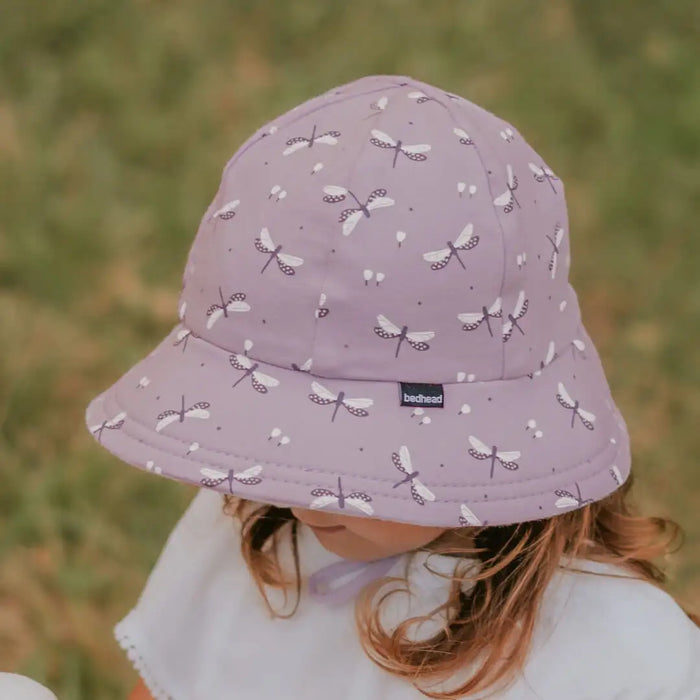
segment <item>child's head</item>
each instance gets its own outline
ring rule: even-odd
[[[663,529],[656,520],[628,518],[623,496],[630,484],[630,436],[613,400],[596,349],[583,324],[575,291],[569,283],[570,251],[567,213],[562,181],[512,125],[466,99],[406,76],[366,76],[306,101],[256,131],[226,164],[218,191],[202,219],[187,260],[179,303],[179,322],[157,348],[87,406],[86,421],[96,439],[127,462],[160,475],[217,490],[254,503],[267,503],[254,519],[257,535],[243,542],[251,562],[267,566],[258,545],[287,522],[345,526],[344,531],[316,533],[327,548],[350,559],[373,559],[420,548],[451,548],[458,557],[476,553],[492,562],[473,598],[456,600],[458,617],[472,621],[452,638],[437,641],[434,667],[444,668],[446,648],[467,656],[491,640],[499,650],[514,634],[512,620],[524,619],[526,640],[537,597],[565,551],[631,563],[643,576],[659,580],[648,559],[664,547],[649,544]],[[421,667],[418,649],[410,649],[409,670]]]

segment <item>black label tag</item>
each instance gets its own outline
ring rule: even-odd
[[[442,384],[416,383],[400,382],[400,406],[423,407],[444,407],[444,393]]]

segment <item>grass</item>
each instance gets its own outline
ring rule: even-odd
[[[700,609],[700,524],[697,518],[700,471],[696,468],[700,411],[697,352],[700,335],[698,155],[700,150],[700,64],[695,34],[700,10],[689,0],[660,5],[652,0],[555,0],[514,3],[503,0],[434,3],[401,0],[341,2],[118,1],[6,1],[0,31],[0,567],[0,669],[22,672],[50,685],[62,700],[117,700],[125,697],[136,676],[111,636],[112,625],[132,606],[165,538],[195,492],[193,488],[126,467],[95,444],[82,423],[86,403],[152,349],[177,320],[176,305],[185,258],[202,214],[215,192],[225,162],[252,131],[307,98],[367,73],[407,74],[465,96],[513,122],[566,183],[570,212],[573,284],[580,299],[584,321],[600,353],[615,397],[631,432],[638,503],[649,513],[672,515],[687,530],[686,545],[672,560],[672,593]]]

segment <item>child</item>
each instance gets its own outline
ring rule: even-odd
[[[86,422],[98,443],[134,466],[202,488],[171,534],[136,606],[114,629],[155,700],[223,700],[248,698],[394,700],[423,697],[570,700],[697,700],[700,696],[700,618],[684,611],[662,587],[667,577],[651,560],[665,553],[680,528],[670,519],[634,516],[625,501],[632,483],[629,439],[568,279],[571,258],[563,183],[513,126],[465,99],[406,76],[377,75],[360,78],[300,104],[254,133],[230,160],[189,252],[179,302],[179,322],[157,348],[87,406]],[[285,612],[290,587],[296,591],[294,608]],[[132,697],[148,697],[142,684]]]

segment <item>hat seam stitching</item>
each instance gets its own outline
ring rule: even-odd
[[[385,379],[373,378],[339,377],[313,374],[303,370],[295,370],[290,366],[280,365],[258,357],[254,357],[246,352],[245,355],[248,359],[268,365],[285,371],[305,374],[316,379],[326,379],[331,381],[381,383],[394,383],[398,384],[402,382],[417,383],[436,383],[444,386],[485,384],[497,382],[514,382],[522,379],[529,378],[529,374],[537,372],[541,373],[554,366],[564,355],[573,344],[575,336],[560,351],[556,351],[557,357],[542,368],[538,367],[534,368],[531,373],[527,373],[515,377],[478,380],[466,382],[457,380],[453,381],[437,381],[433,379],[427,382],[418,380],[405,379]],[[194,340],[200,340],[227,354],[245,354],[237,350],[229,350],[200,335],[195,336],[194,331],[186,326],[183,321],[179,321],[171,333],[179,326],[190,333]],[[580,328],[580,321],[576,328]]]
[[[347,171],[344,179],[345,185],[349,190],[351,180],[356,173],[359,160],[367,148],[367,136],[371,131],[376,123],[375,121],[369,123],[369,129],[365,131],[365,137],[363,140],[364,149],[359,147],[352,164],[352,169]],[[333,244],[332,240],[335,234],[336,229],[329,227],[328,244],[326,250],[326,256],[322,281],[321,282],[319,295],[324,292],[332,260],[330,251]],[[321,318],[315,314],[315,321],[309,356],[313,362],[315,358],[314,353],[319,332]],[[385,112],[380,117],[385,116]]]
[[[501,234],[502,254],[502,277],[498,297],[503,298],[507,270],[506,243],[506,236],[500,216],[493,203],[494,195],[490,178],[488,172],[488,168],[479,148],[484,132],[474,119],[468,119],[469,123],[474,126],[470,130],[479,134],[479,138],[475,140],[473,146],[480,161],[489,192],[489,204],[495,218]],[[506,343],[501,342],[501,379],[505,379],[506,353]],[[446,104],[446,108],[452,119],[455,126],[459,126],[451,109]],[[493,151],[494,159],[501,168],[504,165]],[[484,136],[484,143],[489,142]]]
[[[218,449],[205,447],[201,448],[209,452],[239,459],[246,461],[272,465],[286,469],[317,473],[324,476],[335,476],[340,475],[377,484],[393,484],[394,480],[387,478],[380,478],[336,471],[328,471],[313,467],[297,466],[290,464],[267,459],[260,459]],[[511,482],[495,484],[491,482],[469,485],[468,488],[504,488],[553,478],[550,474]],[[183,455],[169,450],[162,446],[149,443],[123,427],[119,429],[131,440],[180,459],[184,459]],[[589,457],[556,473],[560,475],[573,471],[585,464],[596,459],[606,451],[610,449],[610,445],[615,443],[607,443],[599,450]],[[152,434],[152,428],[125,411],[129,420]],[[464,487],[464,483],[449,483],[439,484],[430,482],[433,488],[443,488]],[[174,436],[161,434],[162,438],[184,445],[189,445],[191,441],[183,440]],[[226,466],[213,461],[200,459],[188,461],[197,462],[214,467],[222,467]],[[112,398],[113,402],[121,412],[125,409],[118,399],[115,389]],[[274,480],[303,485],[314,485],[305,482],[273,478]],[[382,494],[383,497],[407,500],[403,497],[387,494]],[[442,498],[442,502],[464,502],[464,498],[454,500]],[[549,493],[549,489],[541,492],[531,493],[527,497]],[[493,499],[494,500],[516,500],[524,496]],[[615,453],[619,452],[621,445],[617,445]],[[126,420],[124,425],[129,425]],[[107,415],[103,407],[103,413]]]

